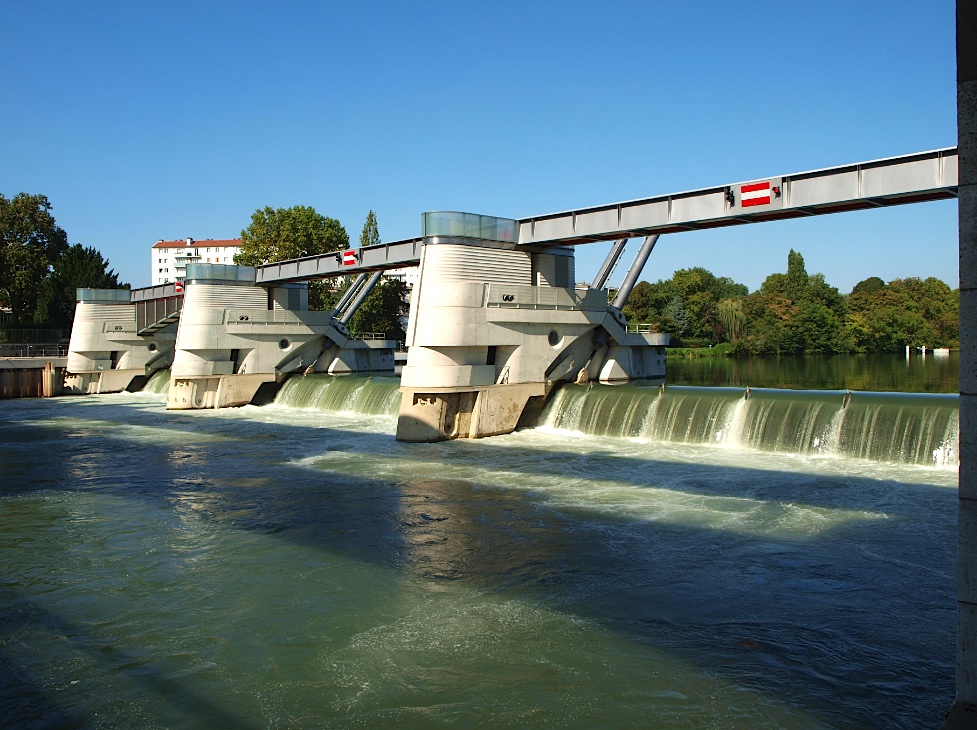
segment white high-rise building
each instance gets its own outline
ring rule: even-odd
[[[239,252],[242,243],[241,239],[207,240],[196,240],[189,238],[183,240],[167,241],[159,240],[152,247],[152,286],[185,280],[186,274],[187,263],[210,263],[233,264],[235,255]]]

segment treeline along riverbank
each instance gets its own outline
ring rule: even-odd
[[[959,343],[959,292],[938,279],[913,277],[886,282],[875,276],[859,282],[847,296],[828,284],[822,274],[808,275],[800,252],[789,251],[787,272],[770,274],[757,291],[750,293],[747,287],[700,267],[676,271],[671,279],[654,283],[640,282],[633,291],[623,312],[630,322],[651,324],[656,331],[671,333],[674,346],[713,347],[717,353],[735,355],[823,353],[871,353],[904,352],[905,347],[956,348]]]

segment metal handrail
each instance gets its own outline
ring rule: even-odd
[[[66,357],[68,352],[68,345],[61,343],[4,343],[0,345],[0,358],[37,357]]]

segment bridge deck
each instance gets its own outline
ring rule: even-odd
[[[665,195],[518,219],[518,245],[573,245],[648,235],[706,229],[957,197],[958,157],[956,147]],[[256,284],[269,285],[334,277],[417,265],[423,238],[417,237],[356,249],[356,262],[345,266],[338,252],[268,264],[256,268]],[[178,296],[173,284],[133,290],[132,302]]]
[[[545,215],[519,220],[519,244],[567,245],[762,222],[957,197],[958,157],[954,147],[934,151],[732,184],[692,191]]]

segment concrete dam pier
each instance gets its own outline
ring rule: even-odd
[[[666,334],[629,332],[620,311],[608,303],[608,292],[602,288],[574,288],[574,250],[569,247],[515,247],[516,221],[459,213],[427,213],[424,217],[425,244],[421,253],[419,282],[413,290],[408,329],[408,359],[402,375],[402,397],[396,438],[406,441],[432,441],[489,436],[513,432],[528,409],[540,409],[556,383],[593,378],[605,382],[664,377]]]
[[[176,345],[167,400],[167,409],[223,408],[249,404],[263,393],[269,400],[290,375],[315,372],[339,375],[357,372],[393,372],[396,342],[383,339],[358,339],[351,336],[345,324],[379,277],[361,280],[348,291],[361,294],[355,299],[346,298],[334,312],[309,312],[307,284],[294,283],[271,287],[256,286],[254,268],[212,264],[188,266],[194,277],[187,285]]]
[[[146,321],[147,308],[133,299],[134,292],[123,289],[111,290],[79,289],[68,352],[63,392],[70,394],[98,394],[140,389],[154,372],[168,367],[172,364],[178,319],[170,312],[151,322]],[[154,305],[178,312],[180,302],[171,284]]]

